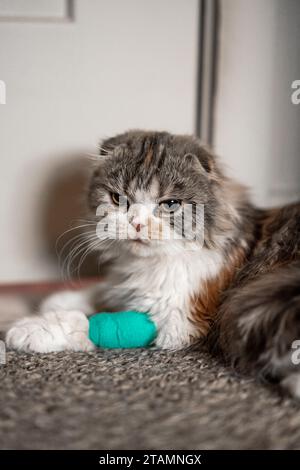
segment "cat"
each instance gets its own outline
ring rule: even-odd
[[[293,395],[300,397],[300,372],[292,361],[293,341],[300,339],[300,203],[276,209],[258,209],[250,202],[247,191],[243,186],[226,176],[218,159],[193,136],[175,135],[165,132],[151,132],[134,130],[103,141],[87,193],[90,225],[87,237],[97,255],[110,262],[106,280],[87,290],[54,294],[42,303],[39,316],[23,318],[12,325],[5,337],[8,347],[22,351],[45,353],[64,350],[89,351],[95,349],[88,337],[88,315],[100,311],[136,310],[149,313],[157,328],[156,347],[174,350],[188,346],[205,337],[212,351],[220,353],[226,362],[241,372],[253,374],[278,382]],[[187,229],[182,223],[187,207],[193,223]]]

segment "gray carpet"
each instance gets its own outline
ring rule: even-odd
[[[0,448],[5,449],[99,449],[199,449],[300,448],[300,407],[287,398],[283,399],[276,393],[250,380],[239,378],[203,351],[183,351],[174,353],[155,350],[120,350],[91,353],[59,353],[48,355],[30,355],[8,352],[6,366],[0,366]]]

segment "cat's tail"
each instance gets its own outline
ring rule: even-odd
[[[254,373],[260,377],[274,382],[278,382],[292,394],[300,398],[300,261],[295,261],[289,265],[283,266],[250,282],[242,287],[233,288],[221,307],[218,318],[218,343],[226,360],[241,372]]]

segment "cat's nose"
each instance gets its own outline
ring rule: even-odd
[[[141,232],[141,231],[146,225],[142,223],[139,221],[135,221],[134,219],[131,223],[135,229],[137,233]]]

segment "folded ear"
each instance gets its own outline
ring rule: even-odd
[[[117,145],[113,138],[109,138],[111,139],[105,139],[100,142],[99,147],[99,155],[103,157],[109,156],[112,155]]]
[[[113,156],[111,155],[117,156],[118,154],[123,152],[126,147],[127,149],[127,139],[128,137],[126,133],[122,134],[119,134],[113,137],[102,140],[99,145],[100,155],[106,156]]]
[[[200,172],[204,174],[209,174],[212,172],[214,164],[213,157],[204,149],[202,148],[201,147],[197,153],[186,153],[184,156],[184,163],[193,167],[195,170]]]
[[[115,153],[115,149],[117,148],[115,144],[113,146],[113,139],[107,139],[100,141],[98,147],[98,153],[89,153],[85,154],[91,159],[94,164],[93,167],[96,168],[95,175],[100,172],[97,170],[100,168],[101,164],[105,162],[107,158],[113,156]]]

